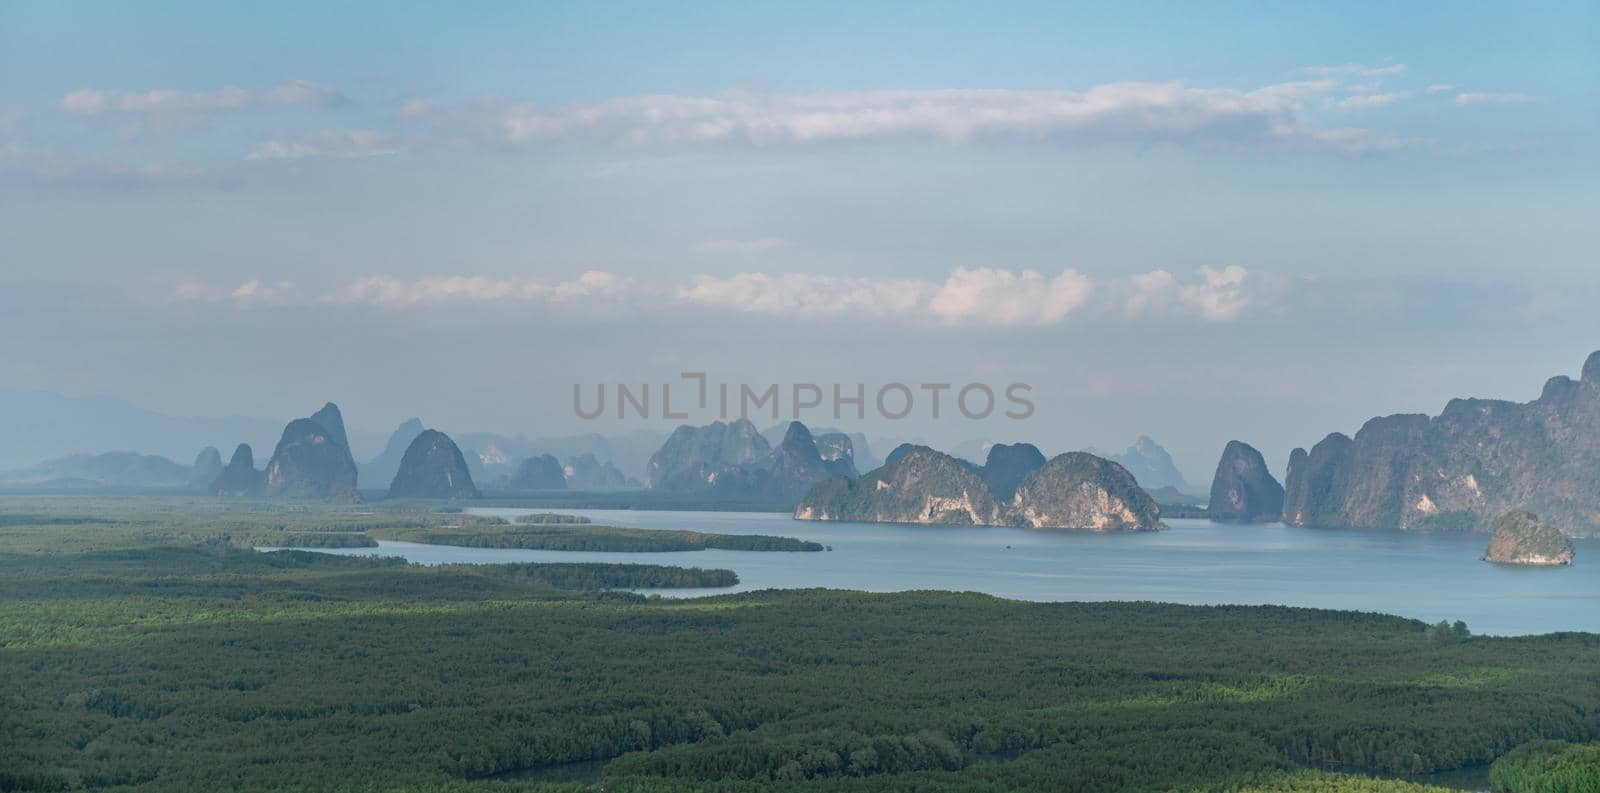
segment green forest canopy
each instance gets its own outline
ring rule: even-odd
[[[1018,603],[975,594],[772,591],[689,600],[653,600],[599,589],[682,575],[685,586],[720,573],[648,566],[560,565],[415,566],[394,560],[244,550],[205,534],[183,508],[166,519],[151,504],[56,504],[12,510],[0,501],[0,630],[0,680],[8,681],[0,717],[0,790],[147,787],[160,790],[291,789],[503,790],[512,788],[638,790],[1421,790],[1409,782],[1367,780],[1367,772],[1403,774],[1486,764],[1531,741],[1593,742],[1600,737],[1600,636],[1475,637],[1389,616],[1275,607],[1197,607],[1143,603]],[[249,514],[218,513],[232,531],[249,529]]]

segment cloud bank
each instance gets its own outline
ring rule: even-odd
[[[1163,269],[1123,278],[1098,280],[1070,268],[1051,276],[1031,269],[1013,270],[992,267],[956,268],[945,279],[857,277],[819,274],[750,272],[718,277],[701,274],[678,286],[642,285],[633,278],[595,270],[566,281],[438,275],[407,279],[384,276],[368,276],[328,289],[310,291],[291,282],[252,279],[230,288],[185,281],[174,286],[173,295],[183,301],[227,303],[240,307],[301,306],[366,306],[389,310],[455,304],[534,302],[583,308],[604,304],[627,305],[639,310],[677,310],[809,320],[893,321],[925,326],[1038,327],[1057,325],[1079,315],[1137,320],[1187,318],[1220,323],[1240,318],[1272,294],[1267,281],[1238,265],[1220,268],[1202,267],[1187,281]]]
[[[553,303],[615,298],[627,294],[634,286],[633,279],[606,272],[588,271],[573,279],[561,281],[510,278],[500,279],[481,276],[424,276],[413,280],[383,276],[369,276],[329,289],[307,289],[291,281],[248,280],[233,288],[209,285],[195,281],[181,281],[174,286],[173,295],[183,301],[232,303],[241,307],[264,306],[369,306],[390,309],[403,309],[420,306],[463,303],[543,301]]]
[[[999,139],[1045,141],[1167,143],[1295,144],[1357,152],[1397,148],[1406,140],[1363,130],[1328,136],[1305,117],[1305,101],[1345,90],[1338,80],[1322,79],[1279,83],[1251,90],[1195,87],[1179,82],[1117,82],[1080,90],[941,89],[781,94],[733,93],[711,96],[653,95],[622,97],[558,107],[503,101],[448,105],[413,99],[401,110],[401,118],[455,139],[497,145],[586,138],[630,146],[673,146],[735,143],[758,146],[796,145],[898,139],[919,139],[958,143]]]
[[[1527,104],[1539,101],[1538,97],[1532,95],[1520,93],[1468,92],[1456,94],[1455,103],[1463,106],[1485,104]]]
[[[623,95],[559,105],[496,98],[443,103],[419,97],[390,105],[390,116],[369,129],[271,130],[236,156],[257,164],[347,160],[425,149],[485,148],[506,150],[558,142],[654,148],[737,146],[769,148],[894,141],[932,141],[955,145],[1000,141],[1061,145],[1171,145],[1225,151],[1302,151],[1360,155],[1426,147],[1439,141],[1394,129],[1341,125],[1330,120],[1363,112],[1375,119],[1383,109],[1437,94],[1459,106],[1528,104],[1541,99],[1528,94],[1465,91],[1449,83],[1390,87],[1410,75],[1404,63],[1347,63],[1302,68],[1292,79],[1251,88],[1204,86],[1182,82],[1109,82],[1079,90],[983,88],[841,91],[788,94],[740,91],[711,94]],[[225,86],[198,90],[167,88],[131,91],[81,87],[54,101],[61,114],[102,122],[125,135],[199,127],[213,117],[271,108],[327,109],[349,103],[347,96],[332,86],[303,79],[261,87]],[[108,181],[129,185],[201,181],[226,165],[211,161],[203,169],[169,165],[11,167],[11,180],[26,170],[37,184],[78,184]],[[707,252],[756,252],[764,241],[712,241]]]
[[[1099,281],[1070,268],[1052,277],[1033,270],[1014,271],[997,268],[957,268],[945,280],[864,278],[803,274],[744,273],[726,277],[700,276],[677,292],[680,300],[695,305],[742,313],[814,319],[856,316],[871,320],[891,319],[958,326],[1020,327],[1057,325],[1080,313],[1138,319],[1188,317],[1217,322],[1238,319],[1266,294],[1260,279],[1239,265],[1220,268],[1201,267],[1192,281],[1182,281],[1165,269],[1125,278]]]
[[[342,104],[346,98],[334,88],[308,81],[295,80],[264,88],[248,88],[229,86],[207,90],[159,89],[129,92],[94,89],[79,89],[65,95],[57,102],[60,109],[73,115],[92,116],[119,114],[150,116],[199,116],[269,107],[288,107],[295,106],[324,107]]]
[[[379,156],[398,153],[402,147],[395,134],[383,131],[330,129],[290,139],[273,139],[260,145],[245,157],[250,161],[290,161],[321,158],[337,158],[342,159]]]

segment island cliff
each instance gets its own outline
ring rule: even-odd
[[[1271,474],[1260,452],[1250,445],[1234,440],[1226,445],[1215,472],[1207,509],[1208,517],[1214,520],[1249,523],[1256,522],[1274,522],[1280,520],[1284,510],[1284,488]]]
[[[1087,453],[1076,452],[1060,455],[1023,475],[1009,499],[997,499],[989,481],[1003,486],[1014,479],[1020,468],[1032,468],[1031,458],[1038,450],[1022,443],[989,458],[997,467],[977,466],[925,446],[902,445],[889,456],[890,462],[852,482],[844,476],[830,477],[809,490],[794,512],[797,519],[964,525],[1006,525],[1042,529],[1074,529],[1100,531],[1152,530],[1162,528],[1158,506],[1122,466]]]
[[[1084,452],[1069,452],[1053,458],[1019,485],[1010,506],[1011,522],[1031,528],[1062,528],[1101,531],[1132,531],[1162,528],[1159,506],[1138,484],[1134,476],[1119,464]]]
[[[1283,520],[1293,525],[1306,526],[1488,531],[1497,517],[1516,509],[1530,509],[1573,535],[1600,534],[1600,424],[1600,355],[1598,351],[1586,360],[1579,381],[1560,375],[1547,381],[1539,398],[1528,403],[1478,399],[1452,399],[1438,417],[1408,414],[1371,419],[1352,437],[1333,432],[1308,451],[1295,449],[1289,462]]]
[[[892,461],[852,483],[844,476],[829,477],[811,489],[801,500],[794,513],[797,519],[971,525],[994,525],[1001,522],[1001,510],[976,468],[951,456],[924,446],[896,448]]]

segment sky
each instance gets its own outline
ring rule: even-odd
[[[1188,478],[1204,485],[1226,440],[1249,441],[1280,471],[1289,451],[1383,413],[1436,412],[1454,395],[1532,400],[1547,376],[1573,373],[1600,341],[1600,151],[1600,8],[1593,3],[489,3],[279,4],[22,2],[0,4],[0,385],[77,395],[108,394],[172,415],[296,416],[334,398],[351,425],[381,432],[413,414],[445,430],[545,434],[673,426],[679,419],[576,415],[572,389],[671,383],[699,371],[712,383],[780,385],[787,419],[791,384],[908,385],[921,402],[905,419],[805,413],[808,422],[950,446],[965,440],[1033,441],[1049,452],[1092,446],[1118,450],[1143,433],[1170,447]],[[1028,385],[1028,417],[931,415],[923,384]]]

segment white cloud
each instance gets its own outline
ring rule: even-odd
[[[838,276],[820,274],[747,272],[723,277],[701,275],[665,293],[677,297],[676,308],[813,320],[851,318],[863,321],[894,321],[925,325],[1011,327],[1058,325],[1078,315],[1103,318],[1235,320],[1275,298],[1271,279],[1235,265],[1220,268],[1200,267],[1192,279],[1182,279],[1163,269],[1121,278],[1097,280],[1070,268],[1051,275],[1028,269],[959,267],[941,279]],[[411,278],[368,276],[330,288],[307,288],[287,280],[250,279],[231,287],[186,280],[173,284],[172,295],[181,301],[231,304],[242,307],[370,306],[397,310],[444,304],[537,303],[550,307],[570,305],[592,308],[605,305],[638,306],[636,298],[647,293],[632,278],[604,271],[590,271],[563,281],[459,275],[436,275]],[[653,300],[648,305],[672,311],[673,305]]]
[[[1446,93],[1454,90],[1455,86],[1451,84],[1435,84],[1427,86],[1426,92],[1430,94],[1435,94]]]
[[[1401,63],[1380,65],[1376,66],[1356,63],[1346,63],[1344,64],[1304,67],[1301,72],[1308,75],[1331,78],[1347,78],[1356,77],[1380,79],[1403,76],[1408,70],[1408,65]]]
[[[248,154],[245,159],[255,161],[291,161],[322,158],[349,159],[394,154],[400,151],[397,137],[392,133],[368,130],[337,130],[324,130],[294,139],[266,141]]]
[[[1312,80],[1274,84],[1251,90],[1194,87],[1180,83],[1108,83],[1081,91],[982,89],[898,90],[785,95],[738,93],[710,96],[655,95],[622,97],[555,108],[515,102],[483,102],[445,107],[420,99],[406,103],[401,118],[433,127],[439,135],[497,145],[577,138],[595,139],[626,145],[684,145],[734,143],[762,146],[896,139],[927,139],[957,143],[995,139],[1137,142],[1304,143],[1344,148],[1341,139],[1317,135],[1303,115],[1304,101],[1342,89],[1338,80]]]
[[[311,106],[318,107],[337,105],[345,101],[344,96],[331,87],[305,81],[292,81],[264,88],[248,88],[229,86],[207,90],[187,90],[165,89],[125,92],[96,89],[81,89],[70,92],[59,100],[58,108],[75,115],[94,116],[117,114],[147,117],[188,118],[267,107]]]
[[[1246,268],[1234,264],[1219,269],[1206,266],[1196,269],[1197,280],[1185,284],[1167,270],[1155,270],[1129,278],[1112,286],[1110,291],[1120,296],[1121,305],[1129,315],[1137,317],[1152,317],[1189,314],[1211,321],[1231,321],[1237,319],[1264,296],[1266,286],[1259,277],[1253,277]]]
[[[814,318],[849,314],[871,317],[908,314],[921,309],[936,290],[936,284],[914,279],[882,279],[790,273],[785,274],[744,273],[724,278],[698,276],[677,292],[680,299],[694,304],[746,313],[781,315]]]
[[[1127,294],[1123,299],[1123,305],[1128,314],[1135,316],[1144,316],[1162,313],[1168,311],[1173,307],[1179,286],[1176,277],[1169,271],[1159,269],[1130,277],[1122,289]]]
[[[1539,101],[1539,97],[1521,93],[1465,92],[1456,94],[1455,103],[1463,106],[1479,104],[1525,104]]]
[[[563,302],[586,298],[607,298],[621,296],[633,286],[632,279],[601,271],[589,271],[572,280],[553,282],[530,279],[496,279],[479,276],[427,276],[410,280],[379,276],[364,278],[336,290],[325,299],[338,304],[362,304],[399,308],[422,304],[494,301],[542,301]]]
[[[1302,125],[1293,130],[1285,132],[1285,136],[1304,141],[1313,147],[1340,151],[1350,154],[1365,154],[1389,152],[1432,145],[1436,141],[1431,138],[1388,134],[1358,127],[1319,127],[1308,125]]]
[[[1184,303],[1197,309],[1208,320],[1225,321],[1236,319],[1250,305],[1251,297],[1246,288],[1247,270],[1241,266],[1231,265],[1220,269],[1205,267],[1199,268],[1200,282],[1179,287],[1178,294]]]
[[[242,305],[308,306],[313,305],[366,305],[397,309],[423,305],[501,301],[542,301],[551,305],[587,299],[614,299],[625,295],[634,285],[633,279],[606,272],[588,271],[573,279],[552,282],[533,279],[498,279],[480,276],[427,276],[411,279],[377,276],[365,277],[330,290],[307,290],[290,281],[267,282],[260,279],[250,279],[233,288],[218,287],[191,280],[181,281],[174,285],[173,296],[186,301],[217,302],[229,301]]]
[[[842,316],[976,326],[1049,326],[1083,313],[1149,317],[1197,317],[1210,321],[1230,321],[1240,317],[1258,300],[1257,280],[1243,267],[1230,266],[1219,269],[1200,267],[1195,281],[1185,283],[1164,269],[1102,283],[1069,268],[1052,277],[1030,270],[1014,271],[996,268],[957,268],[943,282],[924,279],[888,279],[802,274],[743,273],[727,277],[700,276],[677,294],[685,303],[746,313],[816,319]]]
[[[996,268],[958,268],[932,297],[928,307],[935,315],[952,324],[999,325],[1047,325],[1059,322],[1086,302],[1094,288],[1092,280],[1071,269],[1064,270],[1054,278],[1048,279],[1036,271],[1024,270],[1019,274]]]
[[[259,280],[250,280],[235,288],[228,296],[237,302],[250,304],[259,303],[275,303],[286,302],[294,297],[296,289],[294,282],[285,280],[274,283],[264,283]]]

